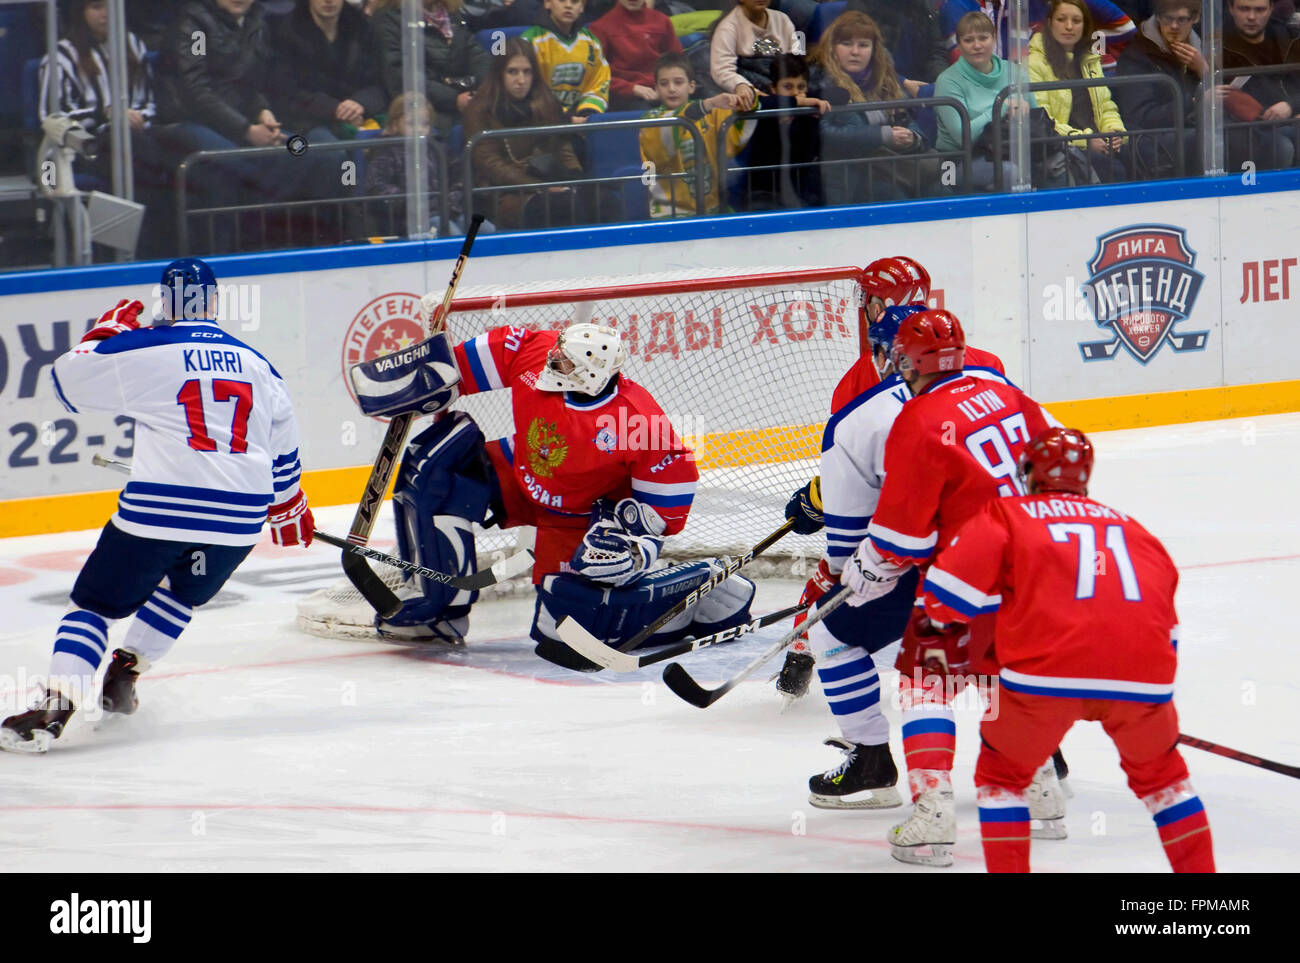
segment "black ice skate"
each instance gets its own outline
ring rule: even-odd
[[[824,743],[844,750],[845,758],[838,766],[809,779],[810,796],[809,801],[812,806],[825,809],[880,809],[900,807],[902,801],[895,787],[899,775],[887,744],[873,745],[855,744],[839,738],[829,738]]]
[[[117,649],[112,654],[112,659],[105,673],[101,698],[101,704],[104,711],[112,713],[131,714],[137,710],[139,704],[135,684],[140,674],[149,667],[147,660],[143,660],[138,654],[122,649]]]
[[[61,735],[75,709],[71,701],[57,692],[47,692],[38,705],[29,711],[7,718],[0,725],[0,749],[19,752],[42,753],[48,751],[53,740]]]
[[[787,651],[784,664],[776,680],[776,689],[784,698],[783,710],[807,693],[816,661],[810,653],[803,651]]]

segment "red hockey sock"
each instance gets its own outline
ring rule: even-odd
[[[982,842],[987,872],[993,873],[1028,873],[1030,869],[1030,818],[1024,792],[998,786],[978,786],[977,791]]]
[[[1142,798],[1153,817],[1170,863],[1175,873],[1212,873],[1216,871],[1215,866],[1211,831],[1203,805],[1187,779]]]

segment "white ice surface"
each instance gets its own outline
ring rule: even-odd
[[[466,649],[430,651],[311,638],[294,627],[294,598],[338,578],[337,554],[324,546],[287,550],[263,543],[215,603],[201,610],[170,657],[143,678],[139,713],[73,727],[44,758],[0,753],[0,869],[37,871],[534,870],[780,870],[933,873],[892,861],[882,835],[901,812],[825,812],[807,806],[806,777],[837,762],[839,753],[818,744],[836,728],[819,692],[782,715],[767,670],[704,712],[675,699],[651,668],[636,676],[577,676],[538,661],[523,638],[532,604],[522,599],[479,606]],[[1137,517],[1163,539],[1184,571],[1178,601],[1183,626],[1177,700],[1184,732],[1280,761],[1299,763],[1300,656],[1291,604],[1300,589],[1300,515],[1294,490],[1300,470],[1300,414],[1094,435],[1099,465],[1093,495]],[[1034,843],[1036,871],[1167,871],[1152,822],[1124,784],[1113,749],[1097,725],[1079,724],[1064,740],[1074,791],[1066,841]],[[26,698],[19,690],[47,668],[52,632],[81,561],[95,542],[94,531],[0,541],[0,702],[6,715]],[[1300,851],[1300,781],[1195,750],[1183,749],[1210,816],[1220,870],[1293,870]],[[960,711],[955,779],[960,830],[954,872],[982,871],[972,780],[978,714]],[[775,637],[771,631],[685,663],[703,681],[721,680]],[[801,579],[764,581],[756,608],[767,611],[798,598]],[[319,510],[321,528],[346,530],[349,509]],[[903,761],[895,726],[894,758]]]

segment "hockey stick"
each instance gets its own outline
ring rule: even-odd
[[[319,530],[313,530],[313,538],[355,554],[359,554],[437,582],[466,590],[480,590],[511,579],[533,567],[534,553],[530,550],[523,550],[495,563],[489,568],[467,576],[458,576],[430,569],[381,552],[363,545],[358,545]],[[92,458],[92,464],[129,474],[132,466],[124,462],[107,458],[97,453]]]
[[[663,682],[678,696],[692,705],[703,709],[712,705],[790,644],[807,630],[827,616],[852,595],[845,587],[839,587],[823,596],[820,604],[803,623],[795,627],[737,674],[716,689],[708,690],[699,685],[679,663],[674,663],[666,667],[663,673]]]
[[[523,550],[495,563],[491,567],[466,576],[459,576],[430,569],[363,545],[359,545],[315,529],[313,537],[323,542],[340,548],[347,552],[361,555],[425,578],[460,589],[474,591],[508,580],[532,568],[535,554],[530,550]]]
[[[401,455],[414,414],[407,411],[392,418],[369,476],[347,538],[352,545],[364,546],[367,542],[381,506],[387,487]],[[383,617],[392,617],[400,608],[402,603],[367,563],[362,555],[345,550],[342,554],[341,564],[346,576],[371,606]],[[478,230],[484,219],[482,215],[475,215],[472,219],[442,302],[441,309],[430,316],[428,335],[432,335],[441,330]]]
[[[1283,774],[1295,778],[1300,778],[1300,767],[1272,761],[1220,745],[1210,741],[1180,734],[1178,739],[1180,743],[1251,765]]]
[[[594,637],[579,625],[574,623],[581,636],[574,641],[565,640],[567,644],[589,660],[604,668],[610,668],[617,672],[629,672],[703,648],[732,640],[805,611],[806,607],[797,605],[756,618],[746,623],[699,638],[686,640],[659,651],[639,656],[626,654]]]
[[[723,581],[792,530],[794,519],[789,519],[783,525],[763,539],[742,555],[727,561],[720,570],[689,593],[673,607],[618,648],[619,652],[625,653],[639,646]],[[574,650],[594,637],[573,618],[566,616],[558,623],[556,631],[561,639]]]

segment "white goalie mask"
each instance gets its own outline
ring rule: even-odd
[[[537,389],[548,391],[572,391],[594,397],[600,394],[626,361],[627,353],[618,330],[611,327],[588,323],[577,323],[571,325],[561,333],[538,377]]]

